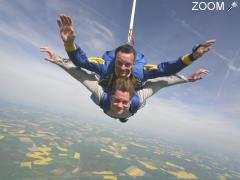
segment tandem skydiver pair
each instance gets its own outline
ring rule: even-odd
[[[97,57],[90,57],[88,58],[84,51],[75,43],[76,33],[73,26],[72,20],[69,16],[61,15],[57,21],[59,28],[61,37],[68,55],[69,59],[58,57],[50,48],[46,47],[41,48],[41,51],[49,53],[49,57],[45,58],[45,59],[58,65],[80,82],[92,93],[91,98],[95,103],[103,109],[104,113],[113,118],[119,119],[122,122],[127,122],[128,118],[136,113],[145,103],[146,99],[158,92],[161,88],[181,83],[194,82],[201,79],[203,74],[208,74],[208,69],[199,69],[190,76],[186,77],[175,74],[177,73],[198,59],[204,54],[209,51],[210,46],[214,44],[216,40],[209,40],[193,48],[192,52],[181,57],[176,60],[172,61],[163,62],[157,65],[147,64],[147,61],[145,57],[142,53],[135,50],[133,46],[129,44],[125,44],[111,51],[107,51],[101,58]],[[89,71],[94,72],[95,74],[87,72]]]

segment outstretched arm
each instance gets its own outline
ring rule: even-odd
[[[193,55],[192,59],[195,60],[196,60],[202,56],[207,52],[209,51],[211,47],[216,41],[217,40],[209,40],[205,42],[201,44],[200,44],[197,46],[193,48],[192,57]]]
[[[172,75],[177,73],[205,54],[205,53],[209,51],[211,46],[217,41],[214,40],[209,40],[199,45],[194,48],[191,54],[188,54],[182,57],[177,60],[173,61],[164,62],[157,65],[145,65],[144,74],[144,78],[145,80],[159,77]]]
[[[142,90],[137,91],[137,93],[140,99],[140,102],[143,103],[146,99],[150,97],[156,93],[161,89],[165,87],[166,87],[178,84],[190,82],[194,82],[199,80],[203,78],[201,77],[208,74],[208,70],[206,69],[199,69],[190,76],[188,77],[186,77],[178,75],[174,75],[166,77],[161,77],[153,79],[149,79],[145,84]]]
[[[58,19],[57,18],[57,23],[59,27],[60,34],[63,42],[65,46],[66,47],[67,47],[72,50],[76,50],[76,47],[74,42],[76,37],[76,35],[73,25],[71,17],[63,15],[60,15]]]
[[[71,74],[73,70],[77,68],[69,59],[63,58],[59,56],[51,49],[47,47],[40,47],[40,51],[43,52],[45,52],[49,55],[43,59],[52,63],[56,64],[62,68],[70,74]],[[78,80],[78,79],[74,77],[74,78]]]
[[[96,104],[98,100],[100,102],[101,97],[102,97],[104,92],[101,86],[97,84],[99,83],[98,82],[94,74],[90,74],[82,69],[75,66],[69,59],[65,59],[60,57],[51,49],[47,47],[42,47],[40,48],[41,52],[45,52],[48,53],[49,56],[44,58],[46,60],[52,63],[56,64],[62,68],[74,78],[80,82],[91,92],[92,92],[95,99],[94,98]]]
[[[88,70],[96,73],[100,75],[103,73],[104,68],[104,64],[105,63],[101,64],[95,62],[91,62],[88,58],[85,52],[78,46],[75,43],[76,34],[74,28],[72,20],[70,16],[60,15],[58,19],[57,20],[62,41],[63,41],[64,45],[69,57],[76,66],[87,69]]]

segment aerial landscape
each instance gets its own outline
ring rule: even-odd
[[[77,119],[73,119],[67,116],[54,114],[47,112],[35,110],[8,104],[8,106],[1,106],[0,113],[0,152],[1,156],[0,169],[0,179],[29,179],[58,177],[73,178],[83,178],[112,180],[123,179],[133,179],[137,177],[144,177],[148,179],[160,178],[167,179],[217,179],[221,180],[230,179],[239,179],[240,175],[239,162],[227,157],[222,157],[212,156],[212,153],[208,154],[192,152],[185,147],[167,141],[167,139],[155,138],[142,134],[136,130],[132,131],[128,128],[124,131],[99,122],[94,124],[92,121]]]

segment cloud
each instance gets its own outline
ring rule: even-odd
[[[237,67],[233,65],[236,61],[237,60],[238,60],[240,52],[240,47],[235,53],[234,57],[230,61],[228,64],[228,68],[221,84],[218,90],[216,97],[216,99],[220,97],[221,92],[226,80],[227,80],[230,74],[230,72],[240,72],[240,68],[237,68]]]
[[[0,88],[1,99],[9,100],[14,102],[18,102],[30,104],[34,104],[36,106],[41,106],[48,109],[48,108],[53,109],[56,111],[73,112],[80,115],[85,115],[92,119],[97,118],[95,119],[103,118],[104,116],[100,109],[91,101],[90,96],[90,92],[86,88],[60,68],[53,65],[46,69],[48,62],[44,62],[42,65],[36,62],[29,66],[30,70],[26,70],[26,67],[11,68],[15,67],[5,63],[1,68],[0,74],[1,90]],[[93,111],[96,113],[90,114],[88,113]],[[38,69],[36,73],[34,69]],[[19,65],[17,62],[15,66]],[[82,103],[87,102],[89,103]]]
[[[202,144],[214,147],[222,147],[224,143],[225,148],[229,150],[235,150],[240,148],[240,142],[234,137],[240,137],[240,133],[238,128],[230,122],[226,121],[224,112],[219,111],[213,108],[206,106],[195,105],[191,104],[187,104],[178,100],[172,100],[160,98],[154,98],[147,102],[147,106],[139,112],[135,116],[129,123],[133,125],[138,124],[142,124],[145,129],[150,129],[151,131],[159,134],[159,136],[163,135],[167,135],[170,137],[174,137],[180,141],[182,139],[197,144]]]
[[[96,105],[91,102],[90,93],[74,79],[61,69],[50,63],[42,60],[46,55],[40,52],[38,48],[42,46],[47,46],[51,47],[65,56],[62,43],[57,29],[56,19],[59,14],[64,13],[75,14],[76,21],[74,23],[79,34],[80,42],[85,42],[86,52],[96,53],[97,51],[100,54],[110,47],[112,48],[117,41],[112,30],[107,27],[102,20],[103,16],[98,16],[94,17],[93,11],[88,11],[86,5],[80,2],[81,6],[76,6],[64,1],[45,1],[37,2],[19,1],[4,1],[0,8],[0,13],[5,15],[0,19],[1,55],[0,80],[1,84],[0,95],[1,98],[16,101],[34,103],[42,106],[59,108],[68,111],[74,111],[79,113],[88,114],[89,118],[104,119],[108,119]],[[84,109],[82,102],[90,102],[84,104]]]
[[[103,38],[107,40],[108,38],[110,41],[114,40],[114,36],[111,30],[106,27],[100,23],[96,21],[90,21],[90,24],[94,26],[93,29],[95,29],[97,35],[101,35],[102,33]]]
[[[232,60],[228,58],[219,52],[214,48],[211,48],[211,52],[216,55],[216,56],[222,60],[227,63],[227,65],[228,69],[236,72],[239,72],[239,68],[233,65]],[[202,40],[206,40],[206,38],[202,35],[203,34],[199,32],[195,29],[189,24],[187,23],[183,20],[181,20],[177,18],[174,19],[178,22],[184,27],[189,30],[194,34],[201,38]],[[235,58],[237,54],[239,54],[240,49],[237,49],[235,53]]]
[[[67,16],[75,13],[73,17],[76,31],[78,32],[80,41],[84,43],[87,47],[86,51],[95,52],[102,52],[116,44],[116,38],[114,35],[113,31],[108,28],[104,23],[103,16],[101,18],[92,16],[97,12],[91,13],[85,9],[92,9],[81,1],[80,6],[70,6],[68,2],[61,1],[61,3],[57,1],[51,1],[48,3],[43,2],[33,3],[32,9],[26,6],[26,1],[21,1],[16,4],[9,2],[0,8],[5,15],[0,21],[1,28],[0,32],[0,36],[5,36],[8,38],[14,39],[23,44],[29,43],[28,44],[37,48],[43,45],[58,47],[62,47],[62,45],[56,22],[58,15],[63,13],[59,12],[68,12]],[[40,13],[33,17],[33,11],[37,11],[41,10],[47,13]],[[53,44],[57,41],[58,44]],[[11,13],[14,12],[15,16]],[[12,21],[14,17],[15,21]]]
[[[240,72],[240,68],[235,65],[234,65],[237,59],[238,60],[239,58],[240,48],[237,49],[234,54],[234,57],[231,59],[227,57],[223,54],[219,52],[216,48],[212,47],[211,48],[211,52],[226,64],[226,67],[227,69],[224,75],[223,74],[223,79],[220,84],[218,88],[217,92],[215,96],[214,101],[218,100],[222,92],[222,90],[226,81],[229,77],[229,76],[232,72],[237,73],[239,73]],[[189,31],[196,36],[205,41],[206,39],[205,35],[201,32],[200,32],[191,25],[184,20],[177,17],[177,16],[176,12],[172,10],[171,17],[183,27]],[[215,42],[218,43],[218,41]]]
[[[197,30],[191,25],[184,20],[183,19],[179,19],[177,16],[176,12],[172,10],[171,10],[173,13],[171,15],[173,19],[177,22],[183,27],[189,31],[193,34],[200,38],[201,40],[205,41],[206,39],[206,38],[202,32],[200,32]],[[211,51],[218,57],[222,60],[226,62],[230,62],[231,61],[230,59],[226,57],[215,49],[216,48],[211,48]]]
[[[111,30],[99,22],[85,18],[84,21],[84,28],[81,28],[83,29],[77,32],[80,34],[82,34],[83,35],[79,37],[81,43],[82,41],[85,46],[86,46],[86,51],[91,53],[95,53],[95,54],[100,52],[102,53],[106,51],[106,50],[113,49],[116,45],[116,38]]]

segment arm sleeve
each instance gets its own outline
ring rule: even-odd
[[[72,62],[78,67],[80,67],[96,73],[101,76],[104,71],[106,64],[104,63],[98,63],[89,61],[88,57],[87,57],[85,52],[77,45],[76,44],[77,49],[72,51],[67,51],[67,53]]]
[[[147,80],[142,90],[137,91],[138,97],[139,95],[140,102],[141,104],[145,102],[146,99],[150,97],[156,93],[161,89],[165,87],[166,87],[178,84],[189,82],[186,77],[178,75],[174,75],[166,77],[161,77],[153,79],[149,79],[148,82]]]
[[[99,85],[96,77],[95,74],[91,73],[91,74],[82,69],[75,66],[70,60],[59,57],[59,61],[58,59],[55,64],[56,64],[66,71],[69,74],[78,81],[80,82],[92,93],[91,98],[98,106],[100,102],[100,101],[104,94],[103,88]]]
[[[156,78],[158,77],[169,76],[177,73],[186,67],[190,64],[192,63],[192,61],[190,55],[188,55],[188,54],[184,56],[177,59],[177,60],[165,62],[161,63],[157,65],[150,65],[150,67],[149,68],[147,64],[144,68],[144,80]]]

